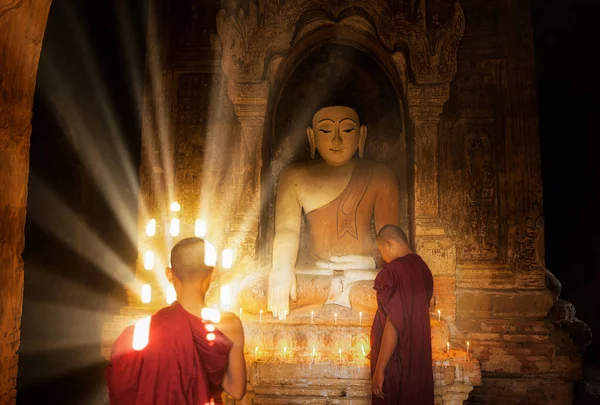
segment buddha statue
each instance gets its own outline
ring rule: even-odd
[[[294,308],[310,305],[336,304],[368,311],[376,310],[373,281],[383,261],[379,254],[375,239],[376,232],[386,224],[400,225],[398,181],[392,169],[383,164],[363,159],[368,127],[362,124],[356,109],[340,105],[326,107],[317,111],[307,132],[312,160],[288,165],[279,176],[275,209],[275,235],[273,245],[273,262],[268,275],[267,306],[274,316],[281,318],[290,311],[290,299]],[[303,216],[306,227],[302,233]],[[317,160],[317,151],[321,158]]]

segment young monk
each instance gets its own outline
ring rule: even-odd
[[[377,235],[377,244],[386,263],[376,277],[374,287],[377,293],[378,306],[371,333],[371,342],[372,404],[377,405],[434,405],[434,397],[429,307],[433,292],[433,276],[422,258],[410,250],[405,233],[396,225],[385,225]]]
[[[143,348],[133,346],[134,333],[139,340],[138,325],[128,327],[115,342],[106,375],[111,405],[191,405],[222,404],[221,395],[223,390],[237,400],[242,399],[246,391],[246,369],[243,351],[244,335],[241,321],[233,313],[221,313],[220,319],[214,319],[216,311],[206,308],[204,297],[210,285],[213,268],[204,264],[205,247],[204,240],[197,238],[188,238],[177,243],[171,253],[172,268],[167,270],[167,276],[174,286],[178,297],[177,301],[154,314],[150,319],[150,325],[145,336],[147,343]]]

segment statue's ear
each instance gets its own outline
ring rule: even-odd
[[[314,130],[310,127],[308,127],[306,131],[307,133],[308,138],[310,147],[310,153],[311,159],[315,159],[316,153],[316,143],[314,137]]]
[[[359,157],[362,158],[364,157],[364,153],[366,140],[367,136],[367,127],[363,124],[360,128],[360,133],[358,149],[359,149]]]

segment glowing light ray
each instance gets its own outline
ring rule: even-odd
[[[146,60],[149,77],[147,81],[146,91],[151,91],[149,97],[146,97],[146,101],[152,102],[152,106],[145,106],[145,108],[152,108],[154,112],[154,117],[156,121],[157,137],[160,144],[164,175],[166,181],[167,195],[168,201],[172,201],[176,200],[174,193],[174,168],[172,157],[172,150],[170,142],[170,118],[171,110],[167,101],[165,73],[165,67],[161,65],[163,62],[163,57],[159,53],[161,49],[158,28],[160,28],[158,11],[155,7],[154,2],[149,2],[148,9],[147,56]]]
[[[129,265],[123,263],[118,255],[110,249],[98,235],[48,187],[46,183],[32,171],[30,175],[30,193],[28,201],[28,212],[31,218],[44,230],[69,247],[76,253],[85,258],[107,274],[107,275],[133,291],[138,291],[140,283],[133,281]]]
[[[122,195],[122,190],[128,189],[126,185],[122,184],[122,166],[110,160],[107,156],[112,156],[113,148],[105,143],[100,143],[102,137],[94,132],[88,125],[90,120],[81,114],[81,110],[68,94],[69,86],[68,82],[56,74],[51,58],[47,63],[52,67],[41,73],[42,79],[40,88],[49,105],[54,109],[58,122],[74,150],[100,190],[106,198],[110,208],[134,245],[137,243],[137,228],[136,217],[137,205],[127,204],[127,200],[135,200]]]
[[[93,90],[95,99],[99,102],[94,104],[99,108],[102,115],[102,120],[108,127],[108,133],[102,133],[113,141],[116,147],[112,148],[111,153],[104,156],[110,156],[115,153],[119,161],[120,177],[124,176],[130,189],[135,196],[139,195],[139,184],[137,178],[137,167],[134,167],[121,136],[124,131],[119,127],[116,113],[107,91],[104,79],[98,68],[99,65],[92,50],[91,44],[81,24],[81,19],[76,16],[72,5],[67,8],[69,18],[69,22],[72,26],[74,33],[74,38],[83,56],[81,59],[87,72],[87,76],[90,77],[89,83]],[[132,93],[136,94],[136,88]]]

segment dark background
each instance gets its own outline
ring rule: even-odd
[[[19,405],[38,403],[41,399],[48,404],[103,404],[106,393],[103,383],[104,362],[99,353],[102,316],[111,306],[118,307],[125,301],[107,300],[108,293],[119,288],[119,282],[106,274],[114,263],[105,252],[112,249],[123,264],[132,270],[137,255],[135,243],[127,235],[127,230],[117,219],[109,201],[116,198],[121,203],[122,213],[137,220],[137,190],[128,182],[124,173],[132,166],[136,176],[140,158],[141,104],[143,86],[146,0],[55,0],[50,13],[41,56],[35,98],[31,144],[31,166],[25,252],[25,284],[17,400]],[[579,317],[600,334],[600,173],[597,154],[597,120],[600,115],[600,52],[597,17],[600,13],[600,3],[596,0],[532,0],[536,58],[546,226],[546,265],[563,283],[562,298],[574,303]],[[600,363],[600,340],[594,336],[594,342],[585,355],[588,363]],[[106,167],[113,184],[110,192],[96,182],[100,166]],[[129,156],[129,163],[119,156],[121,149]]]

